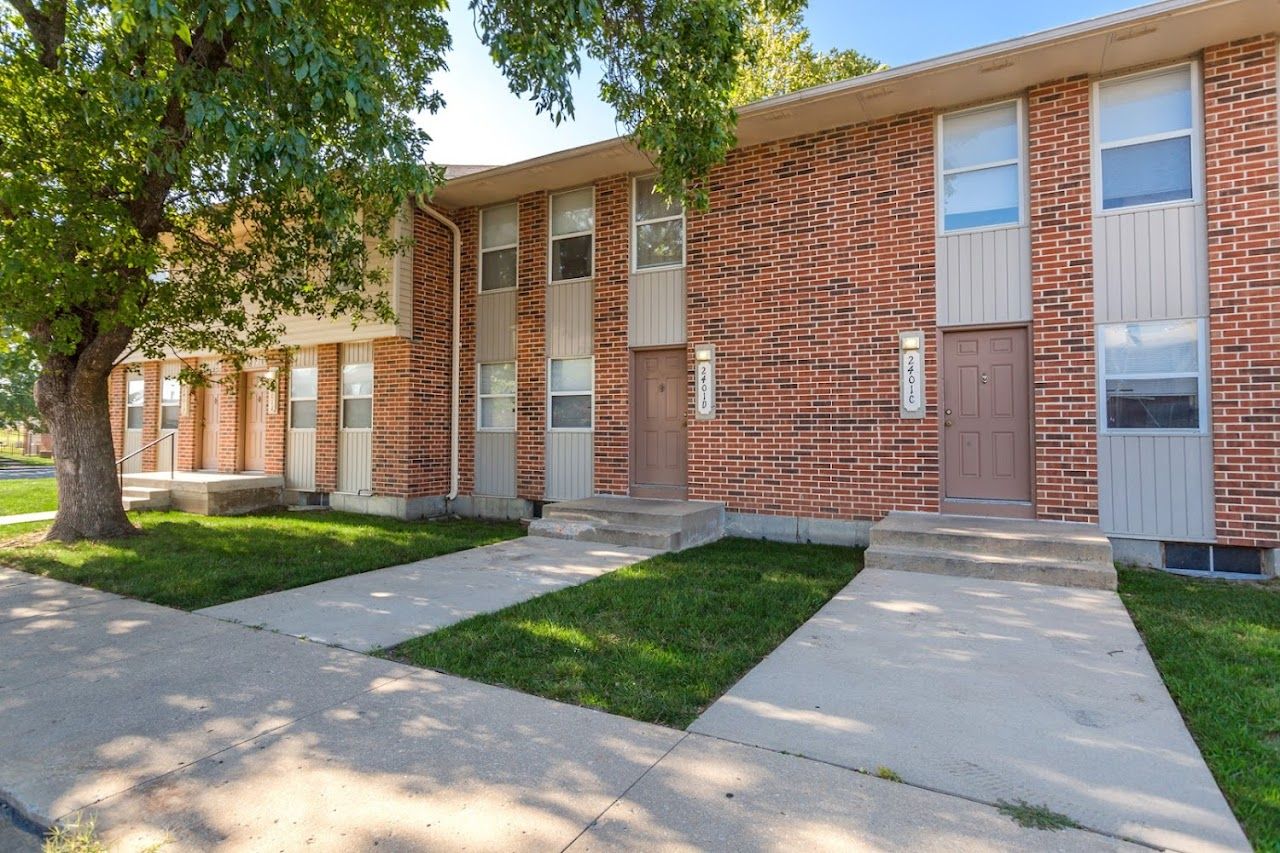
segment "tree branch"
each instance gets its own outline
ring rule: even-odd
[[[36,7],[32,0],[9,0],[10,4],[19,12],[41,51],[40,63],[47,69],[55,71],[59,63],[58,52],[65,40],[67,6],[65,0],[50,0],[46,5],[46,11]]]

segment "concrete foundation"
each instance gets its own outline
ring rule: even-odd
[[[493,519],[514,520],[533,517],[534,513],[533,503],[524,499],[473,495],[461,495],[448,503],[448,511],[459,516]]]
[[[1159,541],[1152,540],[1132,539],[1109,537],[1111,542],[1114,561],[1119,564],[1153,568],[1161,568],[1163,564],[1163,547]]]
[[[726,536],[764,539],[772,541],[825,544],[864,547],[869,543],[870,520],[848,520],[738,513],[726,512],[725,531]]]
[[[446,514],[446,502],[444,496],[424,496],[409,498],[378,495],[360,495],[336,492],[329,495],[329,505],[333,510],[390,517],[407,520],[437,517]]]

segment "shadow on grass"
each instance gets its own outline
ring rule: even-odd
[[[207,517],[167,512],[134,514],[134,519],[145,535],[117,540],[68,544],[45,542],[0,548],[0,564],[69,582],[184,609],[197,609],[256,595],[435,556],[520,536],[520,525],[461,519],[415,522],[338,513],[302,514],[279,512],[233,517]]]
[[[545,595],[492,614],[478,616],[396,647],[387,656],[399,660],[643,720],[683,728],[852,579],[862,565],[861,550],[829,546],[781,544],[746,540],[724,540],[689,551],[652,558],[578,586]]]

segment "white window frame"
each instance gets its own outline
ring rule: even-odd
[[[1094,215],[1107,216],[1146,210],[1155,210],[1198,205],[1204,201],[1204,184],[1203,86],[1199,61],[1189,60],[1095,80],[1091,88],[1090,106],[1091,120],[1091,186]],[[1191,140],[1191,167],[1192,193],[1191,198],[1136,205],[1108,208],[1103,208],[1102,150],[1184,137],[1189,136]],[[1188,68],[1192,117],[1192,127],[1186,130],[1172,131],[1120,140],[1103,144],[1100,140],[1100,116],[1101,90],[1109,85],[1151,76],[1158,76],[1183,67]]]
[[[315,402],[317,410],[316,417],[318,423],[318,366],[290,366],[288,409],[288,425],[289,430],[314,431],[316,427],[296,427],[293,422],[293,402]],[[293,381],[293,374],[294,370],[312,370],[316,375],[316,391],[313,396],[305,397],[295,395],[295,385]]]
[[[547,219],[548,242],[547,247],[547,280],[549,284],[555,285],[592,280],[594,276],[594,262],[596,243],[595,238],[596,210],[595,187],[593,183],[548,194]],[[554,198],[581,191],[587,189],[592,191],[592,229],[556,235],[553,233],[554,223]],[[554,244],[556,241],[590,235],[591,247],[589,263],[590,269],[586,276],[575,278],[558,280],[553,278],[554,262]]]
[[[637,273],[645,273],[684,268],[687,262],[687,249],[688,235],[686,214],[683,202],[680,203],[680,213],[676,215],[643,220],[637,220],[637,203],[638,193],[637,186],[639,181],[654,178],[656,173],[634,176],[631,182],[630,227],[631,247],[631,271]],[[637,234],[639,226],[665,223],[679,219],[682,224],[681,256],[678,262],[642,268],[638,266],[637,248],[638,244]]]
[[[370,362],[352,362],[342,364],[339,369],[340,413],[340,430],[350,432],[372,432],[375,416],[373,409],[373,386],[376,381],[374,374],[374,363]],[[366,365],[370,367],[370,394],[348,395],[345,391],[345,382],[343,378],[343,368],[353,366]],[[348,427],[345,421],[346,401],[364,399],[370,400],[370,427]]]
[[[478,260],[477,265],[477,293],[482,294],[500,293],[518,290],[520,253],[519,242],[519,201],[512,201],[483,208],[479,212],[477,235]],[[511,287],[488,290],[483,290],[483,267],[486,253],[497,251],[512,249],[516,249],[516,275],[517,283]],[[485,247],[483,243],[484,227],[484,217],[489,211],[507,207],[514,207],[516,211],[516,242],[497,246]]]
[[[1102,434],[1124,436],[1203,436],[1208,434],[1210,423],[1208,321],[1205,317],[1191,318],[1184,317],[1110,322],[1097,324],[1095,329],[1097,415],[1098,430]],[[1196,323],[1198,372],[1194,373],[1182,371],[1159,373],[1124,374],[1109,375],[1106,370],[1103,330],[1107,327],[1176,322],[1192,322]],[[1106,385],[1108,379],[1158,379],[1189,378],[1194,376],[1197,380],[1197,398],[1199,410],[1199,428],[1114,428],[1107,426]]]
[[[594,355],[548,358],[546,362],[546,384],[547,394],[545,418],[548,431],[559,433],[590,433],[594,431],[595,383],[595,372]],[[587,427],[552,427],[552,399],[561,396],[582,396],[589,393],[590,399],[590,421]],[[553,362],[560,361],[578,361],[585,360],[590,362],[590,368],[591,382],[589,391],[576,390],[572,391],[553,391],[551,385],[551,367]]]
[[[475,408],[476,428],[477,432],[487,433],[510,434],[516,432],[519,420],[518,405],[519,373],[518,361],[513,360],[477,362],[475,379],[476,385],[476,404]],[[481,367],[488,365],[501,365],[510,363],[513,368],[513,375],[516,390],[510,394],[487,394],[481,393]],[[482,416],[483,408],[481,400],[496,398],[511,398],[513,406],[513,423],[511,427],[487,427],[483,425]]]
[[[172,375],[168,376],[161,375],[158,426],[159,431],[176,431],[180,428],[181,414],[182,387],[177,376]],[[166,408],[177,409],[177,418],[175,427],[164,427]],[[171,402],[166,402],[164,395],[166,384],[172,382],[177,391],[177,397]]]
[[[142,431],[145,427],[146,389],[145,378],[141,372],[126,373],[124,386],[125,418],[124,423],[126,431]],[[138,405],[134,406],[129,405],[130,386],[135,381],[142,385],[141,399]],[[140,413],[140,423],[138,427],[129,427],[129,413],[131,409],[138,409]]]
[[[1027,121],[1025,103],[1023,97],[1013,97],[939,114],[936,119],[935,142],[935,158],[937,166],[935,170],[935,214],[937,234],[949,236],[1026,227],[1029,222],[1029,169]],[[1009,165],[1017,166],[1019,215],[1016,221],[1012,222],[948,230],[945,226],[945,201],[944,194],[945,178],[951,175],[984,170]],[[944,122],[946,118],[997,109],[1011,104],[1015,104],[1015,118],[1017,137],[1017,158],[1000,160],[952,169],[944,169],[944,151],[945,137]]]

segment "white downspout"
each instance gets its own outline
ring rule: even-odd
[[[446,500],[452,502],[457,498],[459,487],[459,442],[460,400],[459,396],[460,366],[460,276],[461,242],[460,230],[454,222],[419,199],[419,208],[449,229],[452,236],[453,253],[452,270],[452,345],[450,455],[450,489]]]

